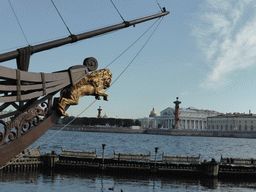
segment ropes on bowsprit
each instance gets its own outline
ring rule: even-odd
[[[114,81],[111,85],[110,88],[121,76],[128,68],[133,62],[141,52],[149,41],[159,26],[163,19],[164,18],[162,18],[152,33],[144,44],[135,56],[131,61],[126,67]]]
[[[159,26],[163,19],[163,16],[159,22],[156,27],[145,43],[143,45],[141,48],[131,61],[125,68],[118,76],[111,85],[110,87],[118,80],[129,67],[134,61],[144,48],[151,38]],[[35,147],[33,148],[38,148],[47,141],[57,134],[69,125],[74,121],[83,113],[93,105],[97,100],[95,99],[92,103],[81,112],[73,119],[67,124],[64,126],[59,130],[45,140]],[[129,49],[151,29],[157,22],[160,18],[155,22],[133,43],[123,52],[115,59],[109,64],[105,67],[105,68],[109,66],[115,61]],[[105,92],[108,92],[106,91],[110,88],[107,88]]]
[[[161,11],[163,11],[163,10],[158,1],[159,0],[156,0],[156,2],[158,5]]]
[[[121,14],[115,5],[112,0],[110,0],[116,10],[124,22],[125,22],[125,21]]]
[[[20,28],[27,43],[29,45],[28,39],[27,38],[21,25],[17,16],[11,3],[10,0],[8,0],[8,1],[13,12],[17,21]]]
[[[160,18],[158,18],[144,33],[136,40],[124,51],[117,57],[104,68],[104,69],[108,67],[113,63],[119,58],[126,52],[134,45],[149,31],[157,22]]]
[[[51,0],[52,3],[56,10],[63,22],[71,36],[73,35],[69,29],[63,18],[57,8],[54,2],[52,1],[54,0]]]

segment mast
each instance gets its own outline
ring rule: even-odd
[[[6,61],[14,59],[20,60],[19,56],[20,57],[22,54],[21,52],[26,52],[26,60],[30,60],[27,57],[28,57],[33,54],[39,52],[47,50],[61,46],[71,43],[72,43],[89,38],[103,34],[113,31],[131,26],[154,19],[164,16],[170,13],[169,11],[165,11],[165,8],[162,13],[160,13],[153,15],[137,19],[130,21],[126,21],[122,23],[95,30],[75,35],[71,35],[65,38],[59,39],[36,45],[32,46],[25,47],[20,49],[5,53],[1,54],[0,55],[0,63]],[[18,68],[20,68],[19,65]],[[20,59],[23,60],[25,59]],[[25,69],[20,69],[23,70]]]

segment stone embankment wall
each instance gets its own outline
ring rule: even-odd
[[[97,126],[90,126],[72,125],[67,125],[69,126],[64,125],[55,125],[50,129],[54,130],[58,130],[61,129],[65,126],[67,126],[62,130],[65,131],[76,131],[93,132],[98,132],[115,133],[123,133],[138,134],[142,134],[144,130],[142,129],[134,129],[122,127],[115,127]]]
[[[168,130],[152,129],[148,129],[144,131],[144,133],[151,134],[167,135],[178,136],[194,136],[213,137],[224,137],[241,138],[256,138],[256,132],[250,131],[221,131],[203,130],[205,131],[197,130]]]
[[[171,129],[167,130],[157,129],[135,129],[120,127],[106,127],[104,126],[100,127],[73,125],[68,125],[62,130],[67,131],[77,131],[92,132],[96,132],[117,133],[138,134],[149,134],[162,135],[183,136],[193,136],[214,137],[222,137],[243,138],[256,138],[256,132],[254,131],[223,131],[203,130],[175,130]],[[64,127],[66,125],[56,125],[51,128],[53,130],[58,130]]]

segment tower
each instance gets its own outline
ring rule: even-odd
[[[101,112],[102,110],[100,105],[98,109],[97,108],[98,112],[98,116],[96,117],[101,118]]]
[[[175,128],[178,128],[179,124],[179,104],[182,102],[178,101],[178,97],[176,97],[176,101],[174,101],[175,107]]]

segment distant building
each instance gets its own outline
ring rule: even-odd
[[[210,117],[207,118],[207,122],[208,128],[209,130],[228,131],[256,131],[256,114],[248,113],[250,114],[240,113],[228,113],[224,114],[220,114],[216,116]]]
[[[106,116],[106,110],[105,113],[103,117],[104,118],[108,118],[107,114]]]
[[[220,113],[217,112],[212,110],[208,110],[198,109],[194,107],[184,108],[179,108],[178,106],[178,111],[179,115],[177,115],[176,120],[177,125],[175,125],[175,108],[167,107],[169,108],[167,108],[160,112],[160,116],[157,116],[156,112],[154,108],[153,109],[150,113],[149,117],[141,118],[137,120],[141,120],[142,128],[161,128],[174,129],[172,128],[179,129],[188,129],[203,130],[207,129],[207,117],[216,116]],[[174,102],[174,103],[178,101],[178,100]]]
[[[207,129],[207,117],[215,116],[219,113],[218,112],[211,110],[209,110],[197,109],[193,107],[190,107],[185,109],[183,108],[180,109],[180,123],[179,125],[180,129],[190,129],[203,130]]]

